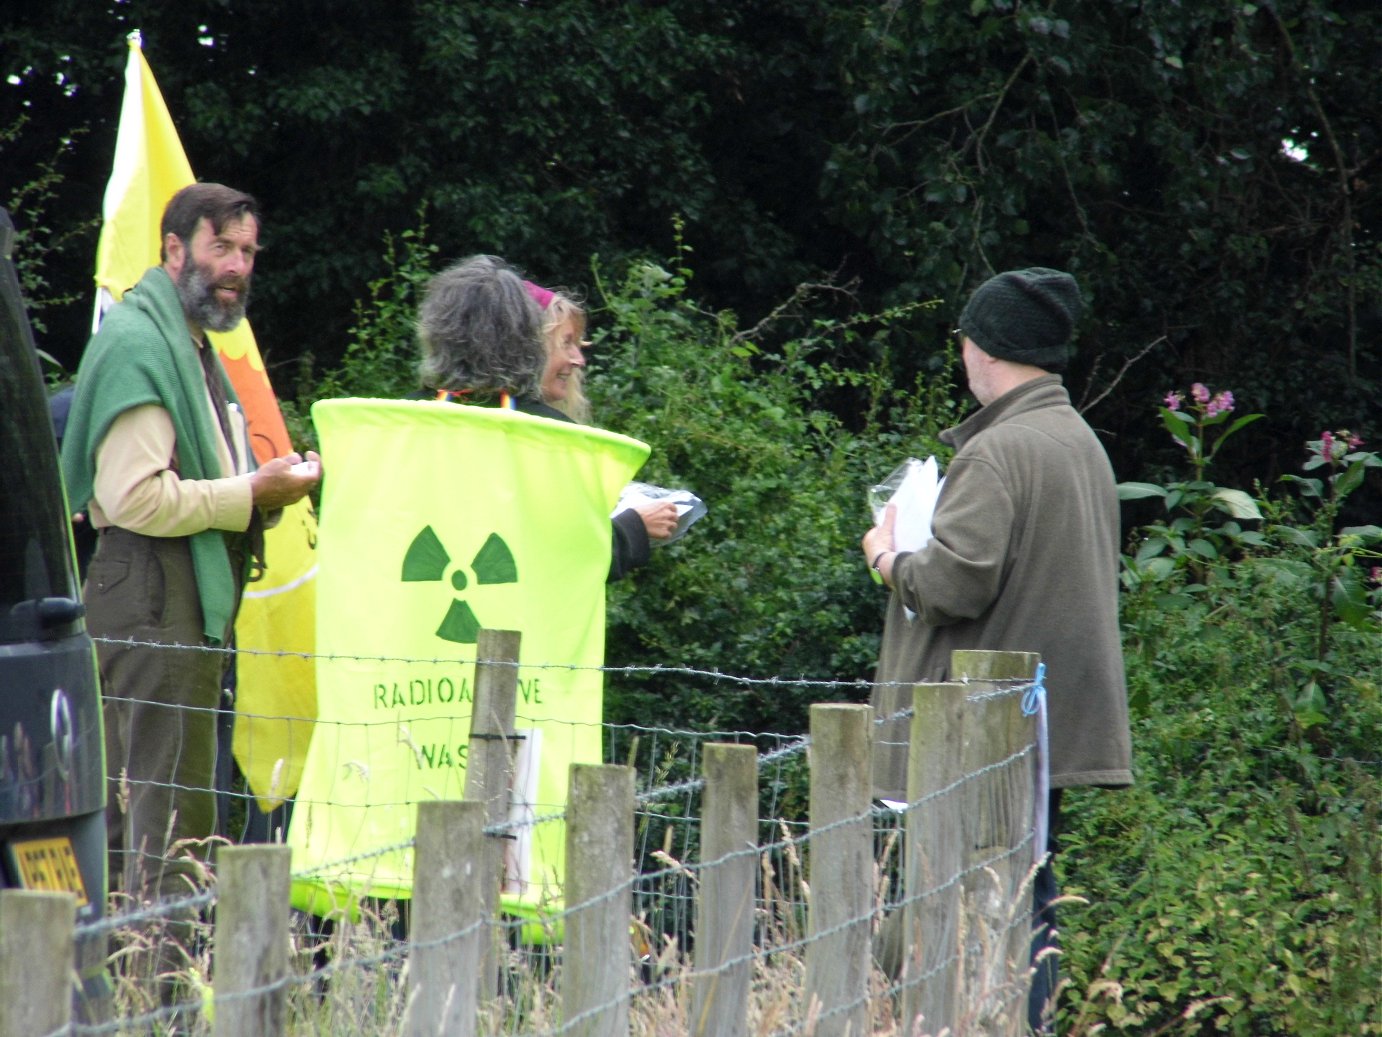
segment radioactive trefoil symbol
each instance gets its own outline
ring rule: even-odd
[[[441,582],[451,564],[450,556],[431,527],[426,525],[413,539],[404,557],[401,578],[403,582]],[[513,555],[505,541],[496,533],[491,533],[472,559],[470,568],[478,585],[517,583],[517,568]],[[467,602],[457,597],[452,602],[435,635],[454,643],[475,644],[482,625]],[[454,590],[462,591],[469,585],[464,568],[458,566],[450,577]]]

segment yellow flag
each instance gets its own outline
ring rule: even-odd
[[[163,208],[175,192],[195,180],[165,103],[142,52],[139,32],[130,34],[124,93],[112,172],[104,197],[103,224],[97,248],[96,281],[98,290],[96,324],[105,310],[139,280],[148,268],[160,262],[160,225]]]
[[[295,791],[316,706],[314,669],[310,657],[314,647],[314,596],[316,516],[306,499],[285,510],[281,522],[266,534],[267,571],[263,580],[249,585],[237,620],[238,682],[234,754],[265,811]],[[151,267],[161,263],[159,230],[164,207],[175,193],[195,180],[167,107],[144,56],[138,31],[130,35],[125,85],[112,172],[105,194],[96,268],[97,300],[94,324]],[[293,449],[248,320],[229,333],[210,335],[244,410],[254,456],[261,462]]]
[[[410,897],[417,802],[463,798],[478,630],[484,628],[521,632],[515,775],[510,794],[511,837],[505,839],[505,909],[533,919],[561,903],[567,782],[571,763],[600,763],[606,586],[611,550],[610,509],[649,451],[647,445],[620,435],[516,412],[443,403],[349,399],[318,402],[311,410],[328,466],[324,486],[318,626],[320,714],[286,841],[294,852],[294,905],[317,913],[351,908],[357,896]]]

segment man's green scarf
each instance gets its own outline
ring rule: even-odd
[[[62,464],[71,506],[84,511],[93,494],[96,452],[115,419],[126,410],[149,402],[161,406],[170,414],[176,437],[179,478],[194,480],[222,478],[217,452],[217,434],[207,405],[204,373],[172,278],[160,267],[154,267],[106,314],[99,329],[86,348],[78,372],[75,394],[64,436]],[[233,617],[236,584],[222,531],[208,530],[189,537],[207,639],[220,644]],[[228,400],[239,402],[232,387],[221,370]]]

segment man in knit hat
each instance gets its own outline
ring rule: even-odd
[[[1045,665],[1049,727],[1050,831],[1056,831],[1062,789],[1074,786],[1125,786],[1132,782],[1125,684],[1118,621],[1119,512],[1112,466],[1093,431],[1072,406],[1060,376],[1072,353],[1071,338],[1082,308],[1078,286],[1070,274],[1040,267],[1001,273],[979,286],[961,313],[958,330],[969,388],[982,407],[940,438],[956,448],[932,521],[932,540],[915,552],[896,550],[893,506],[862,541],[866,562],[891,590],[872,699],[877,715],[888,718],[910,703],[910,683],[946,681],[952,650],[1036,651]],[[882,797],[906,801],[907,722],[894,720],[880,728],[875,747],[875,782]],[[1033,954],[1054,943],[1055,878],[1048,861],[1036,877]],[[1028,1018],[1033,1033],[1050,1033],[1056,956],[1043,954],[1034,978]]]

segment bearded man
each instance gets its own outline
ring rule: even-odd
[[[259,218],[253,197],[219,184],[199,183],[180,190],[165,207],[161,225],[161,265],[150,269],[107,314],[83,355],[63,446],[63,466],[71,507],[86,512],[99,537],[84,587],[89,632],[96,638],[104,698],[112,883],[139,900],[187,895],[200,885],[208,837],[215,832],[216,717],[241,590],[252,563],[260,563],[264,516],[302,498],[320,479],[319,457],[309,452],[309,472],[293,469],[302,459],[296,452],[255,467],[244,416],[206,331],[227,332],[243,320],[258,243]]]

